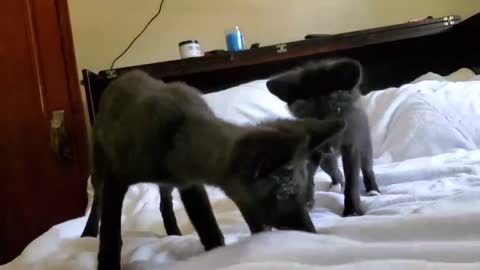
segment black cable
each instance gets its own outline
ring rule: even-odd
[[[111,65],[110,70],[112,70],[113,69],[115,64],[121,57],[125,55],[126,51],[127,53],[128,51],[136,41],[146,30],[149,26],[160,14],[162,10],[163,5],[165,0],[161,0],[161,2],[158,10],[152,18],[151,18],[140,32],[131,42],[127,47],[119,56],[114,59]]]

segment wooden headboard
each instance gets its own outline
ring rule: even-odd
[[[336,56],[345,56],[355,58],[363,64],[365,71],[365,79],[361,89],[364,93],[406,83],[427,72],[433,72],[444,75],[463,67],[468,67],[478,73],[480,69],[480,42],[477,37],[480,32],[480,13],[462,22],[458,16],[449,16],[410,23],[315,38],[258,48],[235,53],[226,53],[219,55],[149,64],[101,71],[97,74],[85,69],[83,73],[83,82],[86,92],[90,121],[94,122],[96,109],[101,95],[110,81],[121,74],[133,69],[141,69],[153,76],[168,81],[183,81],[196,87],[205,93],[216,91],[253,80],[266,78],[290,68],[312,60]]]

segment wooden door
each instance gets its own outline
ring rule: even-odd
[[[66,0],[2,0],[0,6],[0,265],[9,261],[18,255],[28,243],[57,223],[83,215],[86,204],[86,181],[88,174],[88,152],[83,109],[81,101]],[[61,129],[50,129],[52,111],[63,110],[66,134],[61,154],[56,154],[50,144],[52,136]]]

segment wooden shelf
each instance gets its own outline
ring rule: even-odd
[[[174,76],[183,76],[191,74],[208,72],[254,65],[265,64],[273,62],[294,59],[319,56],[320,55],[373,45],[432,35],[447,31],[460,22],[460,17],[452,15],[434,19],[429,19],[422,21],[395,25],[364,30],[332,35],[327,39],[317,39],[315,38],[267,46],[233,53],[227,52],[226,54],[170,61],[134,66],[119,68],[111,71],[107,70],[102,71],[98,74],[108,78],[113,78],[129,70],[139,68],[159,78],[166,78]]]
[[[411,23],[407,23],[328,36],[327,38],[309,39],[262,47],[235,53],[147,64],[102,71],[97,74],[88,70],[83,70],[83,75],[91,123],[93,123],[99,100],[105,88],[112,79],[132,69],[139,69],[145,71],[154,77],[166,81],[183,81],[197,88],[204,93],[213,92],[253,80],[264,79],[309,61],[335,56],[351,57],[361,62],[364,69],[363,93],[406,83],[427,72],[433,72],[445,75],[465,66],[480,73],[480,41],[476,38],[480,30],[480,13],[463,21],[457,16],[448,16]]]

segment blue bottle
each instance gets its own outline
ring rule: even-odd
[[[238,51],[245,50],[245,43],[243,35],[238,26],[235,27],[226,31],[226,42],[228,51],[234,51],[232,52]]]

